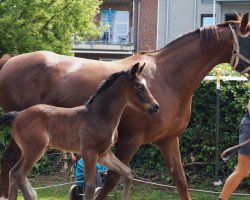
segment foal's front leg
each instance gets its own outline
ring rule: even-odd
[[[111,170],[116,172],[123,177],[124,184],[123,191],[122,199],[125,200],[129,200],[129,198],[130,188],[132,183],[133,177],[130,168],[127,166],[116,157],[112,152],[113,151],[109,151],[106,155],[99,159],[98,162],[106,166]]]
[[[96,185],[96,166],[98,155],[95,153],[91,152],[87,152],[85,151],[83,155],[82,153],[82,157],[84,162],[84,174],[85,192],[85,199],[88,200],[94,200],[94,196]]]

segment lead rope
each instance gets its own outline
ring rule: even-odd
[[[232,151],[239,149],[241,147],[250,143],[250,137],[249,139],[240,144],[233,146],[227,149],[221,154],[221,159],[224,161],[228,161],[226,160],[230,159],[231,156],[230,155],[226,157],[224,156],[227,154]]]

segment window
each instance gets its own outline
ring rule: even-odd
[[[225,14],[225,21],[237,20],[237,15],[234,13],[229,13]]]
[[[114,10],[108,9],[110,10],[102,10],[101,13],[101,20],[103,25],[107,25],[109,28],[103,32],[102,40],[103,42],[120,43],[128,43],[129,41],[129,11],[122,11]]]
[[[213,14],[202,14],[201,17],[201,27],[213,25]]]

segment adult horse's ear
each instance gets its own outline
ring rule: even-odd
[[[143,70],[145,65],[145,62],[139,69],[138,73],[140,74]]]
[[[134,75],[138,72],[139,68],[139,63],[137,63],[131,68],[130,73],[132,75]]]
[[[240,26],[240,31],[242,35],[243,35],[247,33],[248,33],[249,29],[248,22],[249,24],[249,13],[245,13],[242,18]]]

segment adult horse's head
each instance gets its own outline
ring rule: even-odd
[[[233,35],[233,48],[232,57],[230,63],[230,64],[235,70],[248,77],[249,80],[250,76],[250,32],[249,17],[249,13],[245,13],[247,14],[244,14],[241,20],[240,24],[236,25],[237,24],[231,24],[229,25]]]
[[[129,84],[127,88],[126,95],[127,100],[130,105],[139,109],[142,110],[148,111],[150,113],[154,113],[158,111],[159,109],[159,105],[158,103],[148,89],[147,86],[146,80],[141,76],[141,72],[143,71],[145,63],[144,65],[140,67],[138,62],[128,71],[129,80]]]

